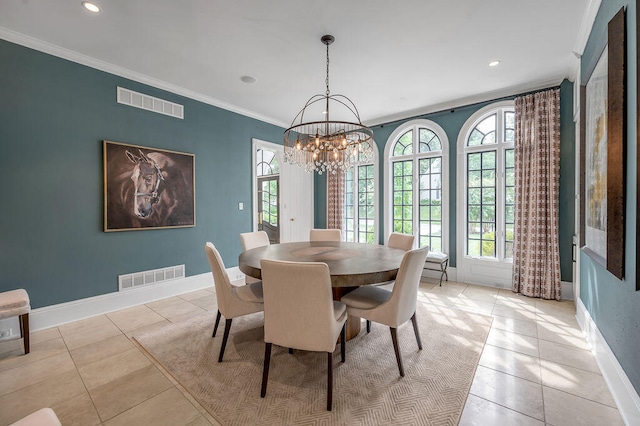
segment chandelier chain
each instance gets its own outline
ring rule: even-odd
[[[326,47],[326,95],[328,96],[330,95],[329,84],[329,44],[327,44]]]

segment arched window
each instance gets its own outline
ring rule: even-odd
[[[373,141],[374,155],[370,162],[356,166],[345,173],[345,187],[344,220],[345,228],[344,237],[346,241],[373,244],[377,243],[377,229],[376,225],[377,209],[377,204],[378,160],[377,149]]]
[[[495,277],[499,282],[498,275],[503,274],[506,281],[510,272],[513,249],[514,211],[514,133],[515,115],[512,100],[493,104],[481,109],[469,118],[461,130],[458,140],[458,184],[459,210],[458,215],[459,277],[464,277],[464,270],[470,275],[474,275],[477,283],[483,281],[478,274],[471,271],[473,264],[478,265],[493,262]]]
[[[448,251],[448,139],[443,129],[431,120],[413,120],[401,126],[390,136],[385,149],[386,166],[385,171],[386,215],[387,221],[385,241],[391,232],[416,235],[418,247],[429,246],[432,251]]]

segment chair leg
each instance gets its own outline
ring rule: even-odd
[[[225,324],[225,328],[223,336],[223,339],[219,356],[218,362],[222,362],[223,357],[228,338],[229,333],[232,322],[232,319],[226,319]]]
[[[216,335],[217,329],[221,318],[221,314],[219,310],[218,309],[216,319],[212,335],[212,337],[215,337]]]
[[[29,314],[27,313],[19,316],[19,322],[20,326],[21,336],[23,338],[25,354],[28,354],[30,351],[30,347],[29,336],[30,338],[29,329]]]
[[[345,363],[346,345],[346,321],[341,331],[340,339],[341,341],[341,362]]]
[[[371,326],[371,322],[370,320],[366,320],[366,329],[367,333],[370,333]]]
[[[422,345],[420,336],[417,322],[416,318],[416,314],[415,311],[413,315],[411,318],[418,346],[421,351],[422,349]]]
[[[293,354],[294,353],[294,349],[293,348],[289,348],[288,350],[289,354]]]
[[[391,334],[396,357],[399,370],[400,374],[400,376],[404,377],[404,371],[402,363],[401,355],[399,349],[397,335],[397,329],[395,328],[390,327],[390,330]]]
[[[332,399],[333,377],[333,355],[330,351],[328,354],[328,365],[327,388],[327,411],[332,411]]]
[[[264,398],[266,394],[267,385],[270,362],[270,357],[271,353],[272,343],[265,343],[265,352],[264,359],[263,374],[261,392],[261,397]]]

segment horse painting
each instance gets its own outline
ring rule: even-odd
[[[195,226],[194,195],[194,155],[121,144],[105,141],[104,145],[105,165],[105,231],[157,228]]]

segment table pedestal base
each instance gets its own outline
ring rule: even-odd
[[[355,316],[349,315],[347,321],[346,336],[346,340],[350,340],[355,337],[360,333],[361,327],[361,318]],[[341,297],[354,290],[359,287],[332,287],[333,299],[336,301],[340,301]]]

